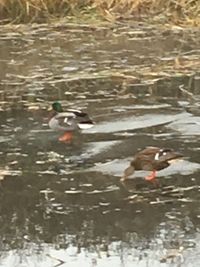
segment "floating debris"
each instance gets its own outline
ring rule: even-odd
[[[84,192],[80,190],[76,190],[74,189],[72,190],[65,190],[65,193],[68,194],[80,194]]]
[[[182,254],[184,249],[184,247],[181,247],[177,249],[168,249],[165,256],[163,256],[160,260],[161,263],[163,263],[167,262],[168,259],[180,258],[182,264],[184,261],[184,259]]]

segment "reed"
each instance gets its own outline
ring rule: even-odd
[[[0,0],[0,19],[11,22],[45,22],[53,18],[59,18],[71,15],[81,14],[85,12],[92,12],[100,15],[105,19],[109,21],[115,21],[119,19],[128,18],[135,16],[143,16],[154,19],[154,18],[159,19],[159,15],[163,19],[164,17],[166,21],[170,21],[174,23],[189,23],[195,25],[200,25],[200,4],[199,0]]]

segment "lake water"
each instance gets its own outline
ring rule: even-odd
[[[59,25],[1,26],[0,31],[0,188],[0,267],[22,267],[27,266],[48,267],[65,266],[76,267],[82,264],[86,267],[106,267],[112,265],[116,267],[173,266],[196,267],[200,262],[200,145],[200,78],[199,67],[200,57],[198,29],[183,29],[176,27],[168,30],[140,23],[112,27],[80,25]],[[147,146],[156,146],[173,148],[183,153],[185,159],[158,173],[159,189],[144,180],[145,172],[138,172],[124,184],[119,181],[135,152]],[[59,134],[50,130],[48,126],[49,108],[54,100],[59,100],[65,108],[80,108],[89,113],[95,122],[95,127],[75,134],[73,141],[69,144],[64,144],[58,141]]]

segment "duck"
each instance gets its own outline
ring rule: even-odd
[[[154,182],[156,177],[157,171],[159,171],[166,168],[176,161],[182,158],[183,156],[182,154],[170,148],[148,147],[146,147],[146,148],[136,153],[133,159],[130,163],[130,164],[124,171],[123,176],[120,181],[124,181],[131,175],[136,171],[141,170],[148,171],[152,171],[149,175],[145,177],[145,180],[149,181]]]
[[[59,137],[59,141],[64,142],[69,142],[72,140],[73,136],[73,132],[77,130],[88,129],[94,126],[94,123],[87,113],[80,111],[82,110],[74,109],[67,109],[65,112],[60,102],[57,101],[52,104],[52,108],[49,120],[49,126],[52,130],[61,132],[65,133],[63,135]]]

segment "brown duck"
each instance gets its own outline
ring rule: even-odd
[[[152,171],[152,173],[146,177],[145,176],[145,180],[151,181],[155,181],[154,180],[156,176],[156,171],[158,171],[168,167],[174,160],[179,159],[184,156],[178,152],[177,152],[172,149],[166,148],[152,147],[148,147],[136,153],[128,168],[125,169],[123,177],[120,179],[123,181],[125,180],[137,170]]]

